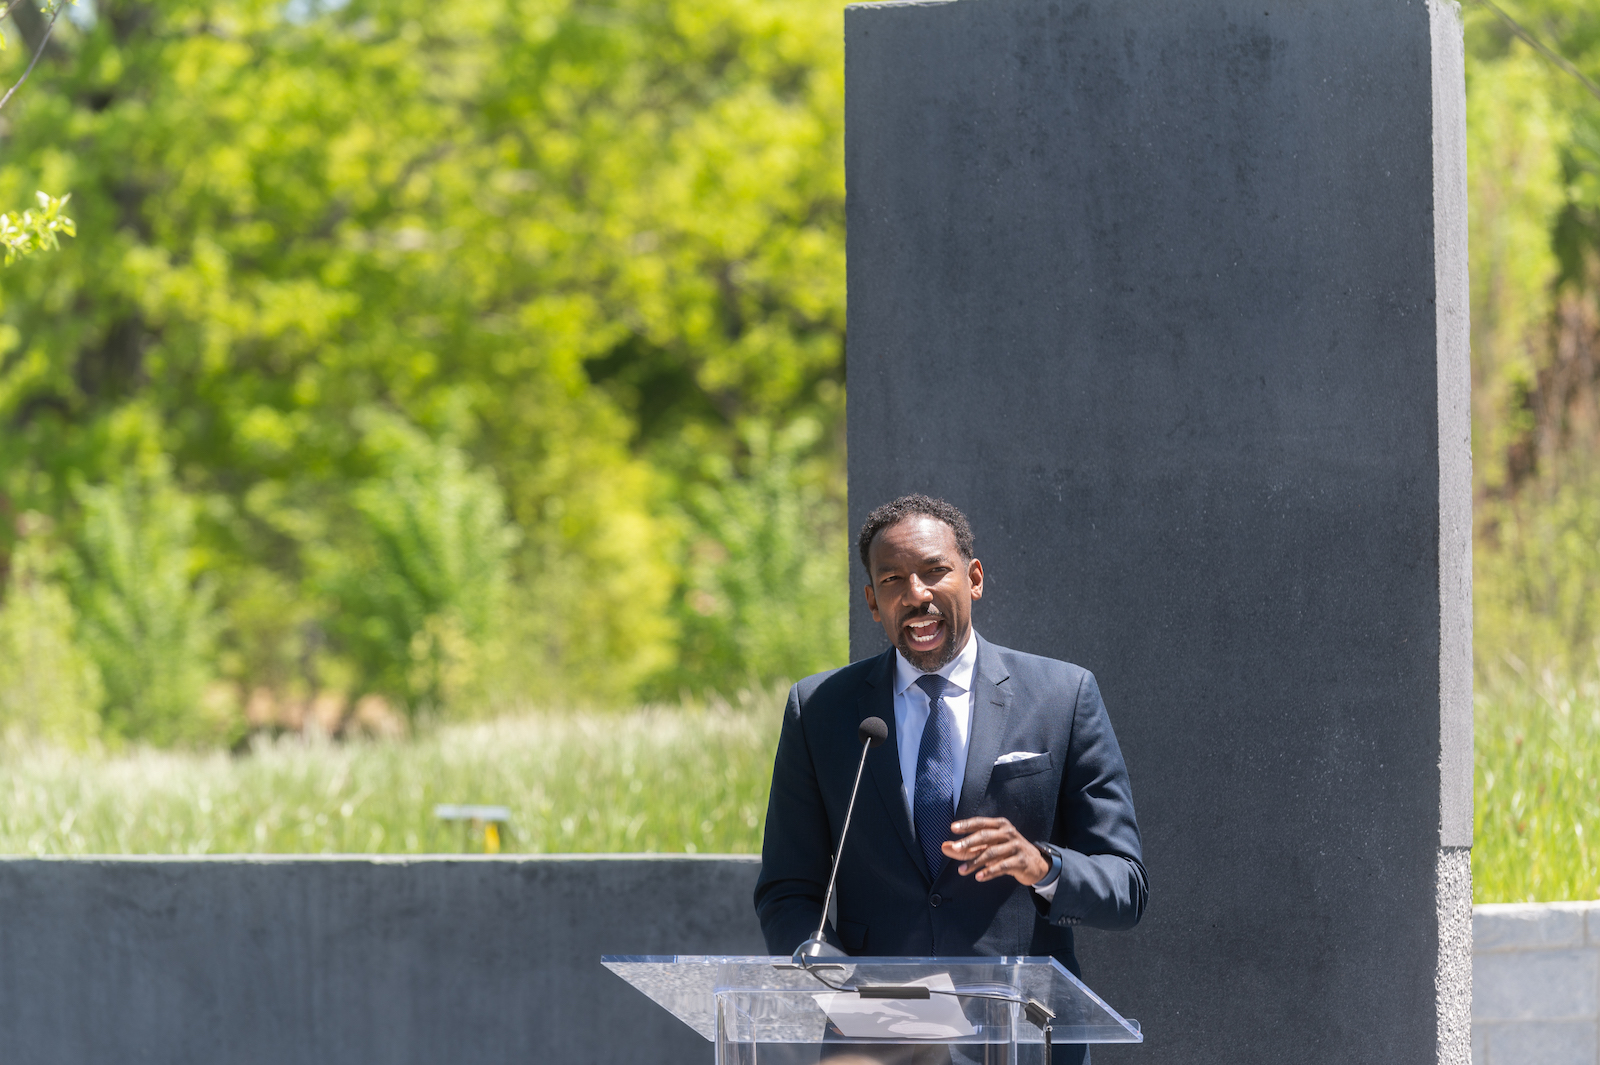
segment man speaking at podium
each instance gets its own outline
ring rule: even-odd
[[[1052,955],[1077,974],[1072,927],[1129,929],[1141,919],[1148,888],[1127,771],[1093,675],[1078,666],[1003,648],[983,640],[972,628],[972,603],[983,596],[983,573],[966,516],[946,501],[912,494],[879,507],[867,517],[857,544],[867,574],[866,604],[894,645],[883,654],[801,680],[789,694],[775,762],[755,904],[769,951],[787,956],[815,933],[862,749],[857,726],[874,716],[888,724],[888,739],[870,752],[837,875],[837,924],[825,927],[826,941],[852,955],[893,956]]]

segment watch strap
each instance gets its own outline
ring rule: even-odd
[[[1046,841],[1035,841],[1034,845],[1040,850],[1042,854],[1049,857],[1051,864],[1050,870],[1038,881],[1032,886],[1036,889],[1049,886],[1059,878],[1063,867],[1063,860],[1059,849]]]

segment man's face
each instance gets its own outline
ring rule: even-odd
[[[971,602],[982,597],[982,565],[977,559],[962,559],[952,529],[942,521],[927,515],[914,515],[878,532],[869,548],[869,580],[864,593],[873,618],[882,625],[891,642],[915,668],[928,673],[940,669],[960,652],[971,635]]]

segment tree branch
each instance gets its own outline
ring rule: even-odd
[[[38,62],[49,42],[51,33],[62,10],[70,0],[57,0],[56,6],[47,25],[43,36],[22,76],[0,99],[1,110],[27,79]],[[14,0],[7,9],[8,13],[23,0]]]
[[[1577,79],[1591,94],[1600,100],[1600,87],[1569,61],[1537,38],[1491,0],[1477,0],[1477,2],[1494,13],[1505,23],[1512,33],[1539,52],[1560,69]]]
[[[30,54],[37,49],[46,36],[46,24],[53,6],[59,0],[24,0],[20,3],[8,0],[9,5],[7,9]],[[59,52],[59,43],[52,40],[46,50],[47,55],[53,55]]]

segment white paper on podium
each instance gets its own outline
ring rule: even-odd
[[[959,999],[950,995],[933,994],[927,999],[863,999],[854,992],[813,993],[818,1004],[846,1038],[915,1038],[947,1040],[976,1034],[961,1008]],[[921,985],[936,991],[955,991],[950,975],[941,973],[908,982],[906,986]]]

